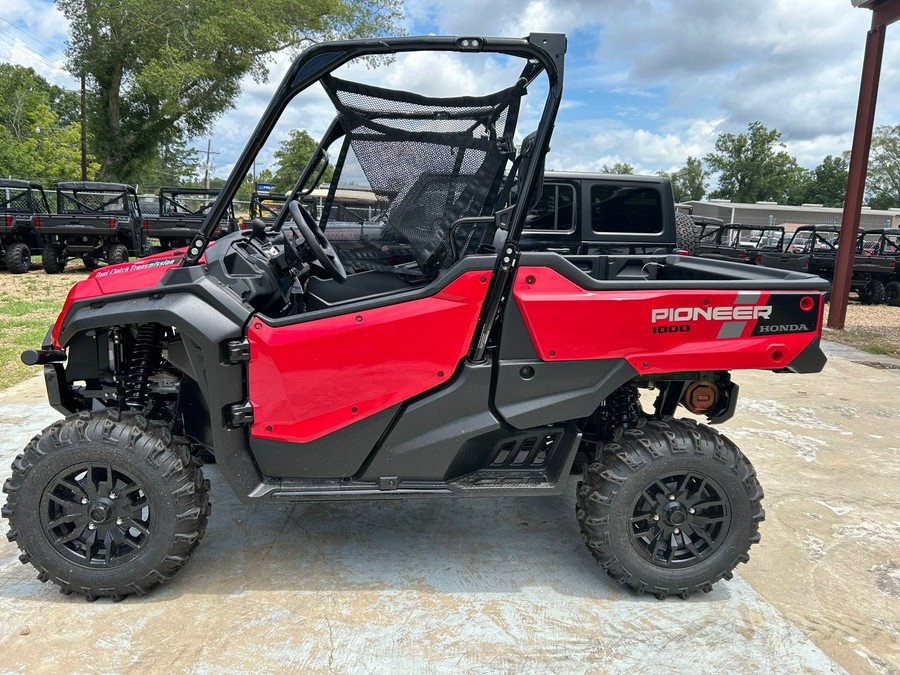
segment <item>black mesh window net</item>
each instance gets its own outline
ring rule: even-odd
[[[348,143],[380,207],[385,231],[382,238],[405,243],[420,268],[431,274],[450,263],[449,239],[451,226],[460,218],[486,215],[493,212],[507,162],[514,154],[513,137],[521,98],[525,91],[524,83],[489,95],[436,98],[355,83],[329,76],[322,83],[336,107]]]

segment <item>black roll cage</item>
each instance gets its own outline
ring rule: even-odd
[[[534,61],[547,73],[549,90],[534,142],[534,149],[520,181],[520,199],[510,219],[508,241],[517,242],[522,229],[531,194],[541,180],[544,157],[549,148],[549,141],[561,98],[566,38],[563,34],[533,33],[524,38],[505,38],[430,36],[334,41],[316,44],[304,51],[294,62],[287,72],[221,190],[217,201],[208,213],[198,234],[179,266],[191,266],[197,264],[229,202],[233,200],[253,162],[267,140],[284,110],[294,97],[325,76],[351,60],[361,57],[420,51],[480,52],[507,54]],[[318,149],[298,182],[298,188],[306,183],[321,158]]]
[[[483,360],[489,336],[499,315],[519,257],[518,242],[535,195],[540,193],[545,159],[562,94],[564,60],[567,42],[564,34],[533,33],[523,38],[495,38],[460,36],[425,36],[324,42],[306,49],[294,62],[286,74],[231,172],[218,197],[180,263],[180,267],[189,267],[198,263],[229,203],[234,199],[246,175],[288,104],[298,94],[347,62],[360,57],[386,55],[420,51],[476,52],[497,53],[522,58],[528,62],[532,80],[543,70],[548,78],[548,92],[539,124],[528,152],[518,169],[519,196],[509,218],[506,242],[497,258],[479,318],[470,359],[476,362]],[[296,198],[322,159],[323,144],[336,131],[331,127],[297,182],[290,198]],[[285,218],[282,212],[275,222]]]

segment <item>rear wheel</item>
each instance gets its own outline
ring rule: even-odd
[[[683,214],[676,214],[675,220],[676,232],[676,244],[679,249],[686,251],[688,255],[695,256],[700,254],[699,238],[696,226],[690,216]]]
[[[892,281],[886,285],[885,289],[886,293],[886,301],[888,305],[895,306],[900,306],[900,282],[896,281]]]
[[[864,304],[873,305],[884,304],[886,297],[886,291],[885,286],[881,281],[873,279],[868,282],[866,286],[858,291],[859,299]]]
[[[128,261],[128,252],[127,247],[122,244],[112,244],[108,246],[106,253],[108,264],[112,265],[124,263]]]
[[[86,270],[92,271],[98,268],[98,262],[96,258],[89,255],[84,255],[81,259],[84,266]]]
[[[8,271],[14,274],[23,274],[29,272],[31,265],[31,252],[26,244],[19,242],[14,242],[7,246],[5,260]]]
[[[67,261],[64,247],[60,244],[45,244],[42,253],[42,267],[47,274],[54,274],[61,273],[65,268]]]
[[[708,591],[720,579],[730,579],[735,565],[747,561],[750,546],[759,541],[758,524],[765,518],[761,503],[763,494],[751,464],[730,440],[708,427],[689,420],[651,419],[637,428],[624,430],[616,441],[602,446],[598,460],[588,466],[577,495],[577,515],[584,540],[594,557],[613,579],[640,593],[649,592],[663,598],[673,593],[683,597],[698,591]]]
[[[9,539],[22,549],[21,562],[33,564],[41,581],[54,581],[65,595],[74,591],[91,599],[107,596],[118,600],[131,593],[143,594],[171,577],[185,563],[205,531],[209,511],[208,486],[196,462],[191,459],[187,443],[138,415],[103,412],[77,414],[54,424],[32,440],[13,464],[13,475],[2,488],[9,496],[1,514],[10,521]]]

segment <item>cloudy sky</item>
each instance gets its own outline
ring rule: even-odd
[[[619,160],[633,164],[640,173],[681,168],[688,155],[701,156],[712,150],[718,133],[744,131],[750,121],[758,120],[781,131],[787,148],[805,167],[813,168],[828,154],[836,155],[849,148],[857,101],[863,47],[872,12],[853,8],[849,0],[669,0],[445,0],[405,0],[405,27],[410,34],[505,35],[520,36],[532,32],[566,32],[568,39],[564,100],[553,141],[550,162],[551,168],[589,171]],[[0,22],[0,60],[28,65],[53,82],[73,88],[77,85],[62,69],[67,23],[49,0],[5,0]],[[382,85],[435,91],[437,85],[468,91],[476,80],[481,91],[510,84],[510,73],[500,64],[482,65],[441,57],[399,63],[379,77]],[[218,120],[211,136],[216,174],[226,175],[290,60],[288,55],[278,55],[270,66],[270,82],[261,85],[248,79],[235,109]],[[900,23],[888,29],[876,124],[900,124]],[[324,97],[314,95],[293,110],[276,131],[273,144],[261,157],[259,169],[271,161],[271,151],[293,126],[306,128],[316,136],[331,119]],[[206,139],[197,139],[197,146],[206,149]]]

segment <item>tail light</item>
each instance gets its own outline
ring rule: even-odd
[[[13,227],[12,226],[12,217],[10,216],[6,216],[5,220],[5,224],[7,228]]]
[[[809,258],[806,258],[805,261],[805,269],[809,270],[809,265],[810,263]]]
[[[109,228],[111,229],[115,229],[116,227],[116,222],[117,222],[115,218],[110,218],[109,221]]]
[[[761,265],[761,255],[757,255],[755,258],[755,264],[759,265],[760,263]]]
[[[746,260],[748,256],[746,250],[742,250],[740,256],[741,260]]]
[[[144,230],[148,230],[149,228],[149,223],[148,219],[144,219],[142,222],[142,225]]]
[[[36,216],[34,219],[34,223],[35,227],[41,227],[41,221],[39,216]]]

